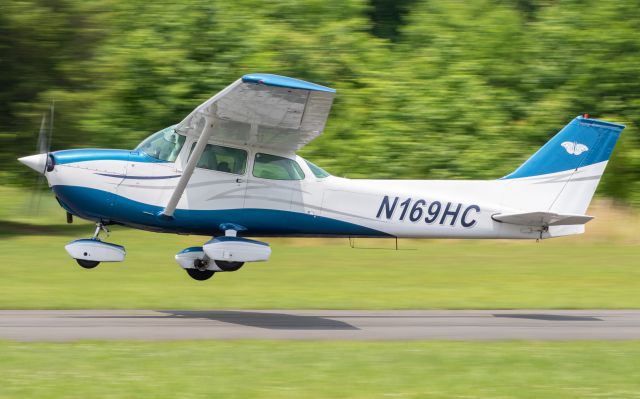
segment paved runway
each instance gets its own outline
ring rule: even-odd
[[[27,341],[66,341],[83,339],[118,340],[251,339],[336,340],[409,340],[432,339],[471,340],[511,340],[515,339],[550,340],[578,340],[593,339],[616,340],[640,339],[640,310],[508,310],[496,311],[489,310],[377,311],[332,311],[314,310],[296,311],[274,310],[214,310],[210,311],[140,310],[0,310],[0,339]]]

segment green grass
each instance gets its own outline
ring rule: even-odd
[[[83,229],[72,228],[71,235],[19,235],[6,237],[0,241],[0,293],[0,308],[166,308],[181,309],[226,308],[333,308],[392,309],[453,308],[640,308],[640,248],[636,246],[568,242],[518,243],[490,242],[409,242],[417,249],[401,251],[350,249],[346,241],[272,240],[273,254],[270,262],[249,264],[236,273],[220,273],[204,283],[191,280],[173,260],[173,255],[181,249],[202,242],[204,238],[146,233],[119,228],[112,235],[112,241],[125,245],[128,251],[127,260],[120,264],[103,264],[92,270],[81,269],[66,253],[63,246],[75,237],[86,235]]]
[[[391,342],[387,343],[222,341],[157,343],[127,342],[83,342],[67,344],[37,343],[0,343],[0,376],[0,398],[37,397],[56,398],[216,398],[386,398],[391,397],[428,398],[640,398],[640,342],[523,343],[519,342],[485,343],[431,342]]]
[[[93,270],[82,270],[64,251],[64,245],[73,239],[89,236],[94,228],[87,224],[64,225],[64,215],[49,198],[45,198],[40,216],[25,216],[19,201],[10,201],[10,196],[21,198],[20,192],[4,188],[0,192],[0,210],[0,309],[51,308],[145,308],[168,309],[259,308],[401,309],[449,308],[640,308],[640,246],[612,241],[595,242],[579,238],[531,242],[480,241],[400,241],[401,251],[350,249],[346,239],[326,240],[294,240],[270,239],[274,254],[269,262],[249,264],[238,272],[218,274],[206,282],[192,281],[173,259],[175,253],[188,246],[201,244],[207,237],[155,234],[120,228],[115,228],[110,241],[127,246],[127,260],[120,264],[104,264]],[[388,240],[368,240],[357,244],[391,247],[393,243]]]

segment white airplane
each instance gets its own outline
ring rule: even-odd
[[[70,221],[73,215],[97,223],[93,238],[72,241],[65,249],[82,267],[93,268],[101,262],[124,261],[125,250],[122,246],[101,241],[99,235],[107,226],[116,224],[149,231],[213,236],[201,247],[186,248],[175,256],[177,261],[195,280],[206,280],[215,273],[238,270],[245,262],[266,261],[271,253],[270,245],[245,236],[293,236],[542,239],[584,233],[584,224],[593,218],[585,213],[624,125],[577,116],[510,175],[494,180],[384,180],[350,179],[333,176],[295,153],[323,132],[335,94],[334,89],[287,77],[267,74],[250,74],[244,76],[199,106],[180,123],[166,128],[148,137],[135,150],[81,149],[47,152],[18,159],[22,163],[43,174]]]

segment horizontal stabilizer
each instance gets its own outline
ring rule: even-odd
[[[560,214],[549,212],[537,211],[539,212],[512,213],[496,214],[491,217],[496,221],[511,224],[527,226],[545,227],[548,226],[573,225],[582,225],[593,219],[594,216],[570,214]]]

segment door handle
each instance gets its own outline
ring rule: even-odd
[[[244,181],[244,179],[240,178],[236,178],[236,183],[243,183]]]

